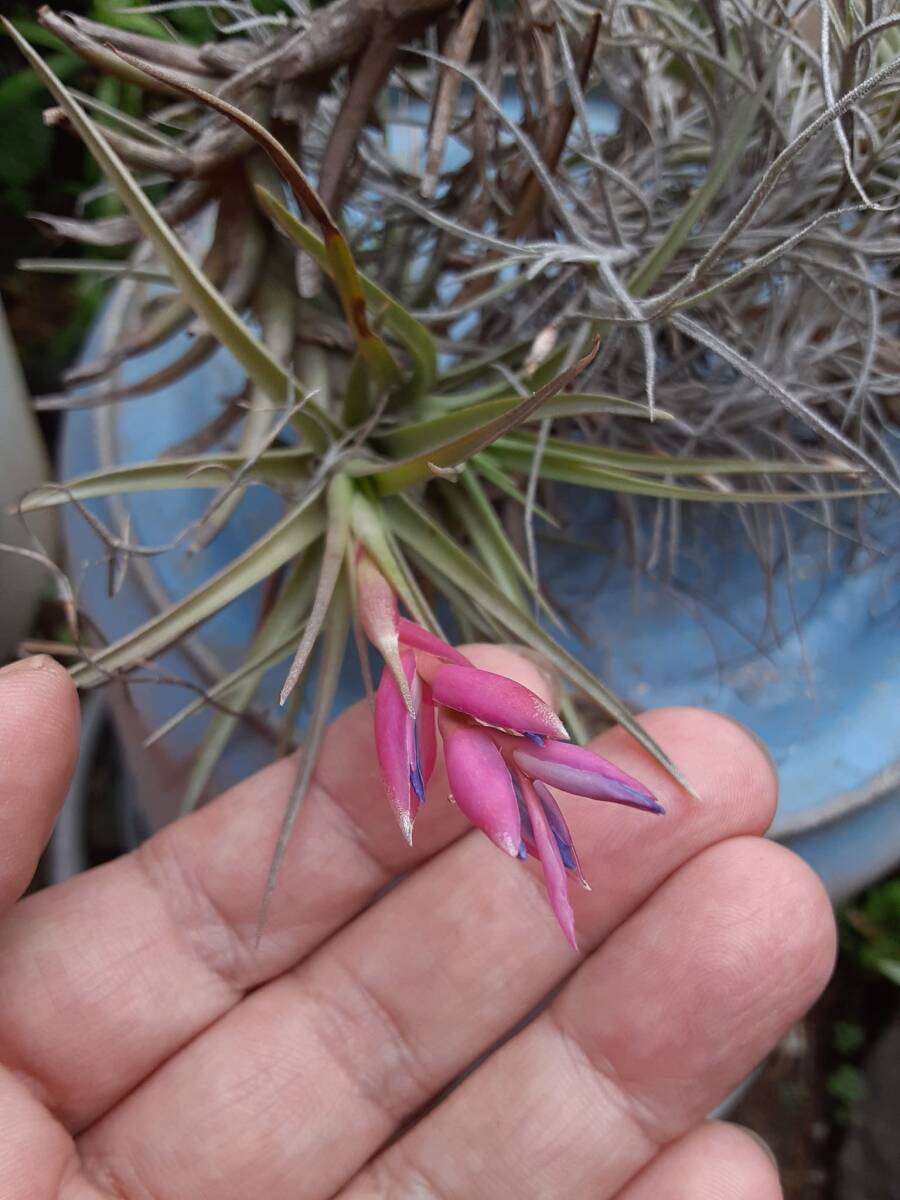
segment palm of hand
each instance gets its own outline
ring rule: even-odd
[[[259,899],[293,768],[282,761],[151,840],[135,854],[12,906],[27,883],[66,787],[77,746],[77,706],[66,673],[45,659],[41,670],[27,662],[0,674],[0,1082],[0,1195],[11,1200],[303,1200],[392,1198],[522,1200],[769,1200],[780,1195],[776,1172],[760,1147],[740,1130],[703,1119],[818,995],[832,966],[833,925],[822,887],[797,858],[760,838],[773,814],[776,785],[765,756],[737,726],[708,713],[667,709],[646,718],[654,735],[697,786],[706,803],[689,802],[620,731],[603,735],[602,752],[653,786],[669,810],[663,821],[585,801],[567,806],[593,892],[573,895],[583,954],[577,959],[559,933],[534,873],[502,856],[437,799],[422,817],[410,852],[380,798],[367,710],[357,706],[334,724],[281,875],[261,943],[254,945]],[[534,667],[500,648],[478,651],[480,663],[546,692]],[[516,1028],[549,991],[566,980],[550,1006],[524,1028]],[[454,1090],[444,1093],[460,1072],[486,1053],[488,1058]],[[382,895],[401,871],[410,875]]]

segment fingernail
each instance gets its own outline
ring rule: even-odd
[[[777,1159],[772,1149],[762,1136],[752,1129],[746,1126],[738,1126],[748,1135],[761,1147],[777,1171],[778,1165]]]
[[[15,674],[27,671],[41,670],[47,666],[51,660],[49,656],[45,654],[36,654],[15,661],[0,669],[0,676],[11,676]]]

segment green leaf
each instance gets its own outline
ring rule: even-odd
[[[482,478],[495,487],[502,493],[523,507],[527,506],[528,501],[526,496],[514,482],[490,457],[490,452],[486,451],[474,456],[470,465],[475,467]],[[533,504],[534,514],[554,528],[559,528],[559,522],[551,513],[539,505]]]
[[[580,461],[604,470],[623,470],[646,474],[709,476],[769,474],[784,475],[814,475],[859,474],[859,469],[848,464],[842,467],[833,464],[756,459],[733,456],[695,456],[623,450],[564,438],[548,438],[545,452],[556,458]],[[532,454],[536,443],[533,435],[519,431],[500,440],[494,448],[509,453]]]
[[[155,460],[93,472],[58,484],[44,484],[27,493],[15,510],[24,514],[77,501],[113,495],[184,489],[216,489],[227,483],[233,473],[245,466],[245,455],[241,453],[218,453]],[[307,475],[309,466],[309,450],[305,448],[271,449],[260,456],[244,478],[273,486],[298,482]]]
[[[305,399],[289,373],[274,358],[192,260],[172,230],[166,225],[117,154],[113,151],[100,128],[87,114],[69,90],[5,18],[0,17],[3,26],[59,103],[133,218],[152,245],[194,312],[202,317],[217,339],[230,350],[250,377],[276,403],[282,406],[291,396],[298,403]],[[305,400],[305,411],[297,415],[310,444],[320,451],[327,447],[331,423],[312,401]]]
[[[468,355],[462,356],[461,361],[455,365],[442,370],[438,381],[439,385],[451,384],[459,388],[469,382],[473,382],[485,376],[495,368],[497,364],[510,364],[525,358],[532,344],[534,337],[529,337],[475,357]],[[502,392],[508,390],[508,382],[501,377],[495,386]]]
[[[15,110],[24,108],[43,85],[31,69],[24,68],[0,80],[0,115],[5,120],[11,119]],[[49,62],[53,71],[61,78],[72,75],[81,64],[75,56],[67,52],[52,55]],[[27,152],[27,147],[20,145],[20,149]]]
[[[484,567],[509,599],[520,607],[524,607],[524,594],[522,590],[522,579],[518,570],[513,566],[504,550],[504,543],[498,543],[470,497],[457,484],[446,484],[441,480],[438,485],[444,502],[462,526],[469,541]],[[470,473],[466,471],[461,474],[460,482]]]
[[[107,0],[93,0],[91,15],[94,20],[147,36],[167,40],[167,32],[164,27],[151,17],[142,14],[128,12],[130,5]]]
[[[249,646],[245,661],[240,668],[210,690],[209,696],[227,702],[230,711],[219,710],[214,713],[193,761],[182,801],[181,811],[185,813],[193,810],[199,802],[218,762],[243,713],[249,704],[267,670],[290,654],[312,597],[315,575],[307,551],[296,564],[270,612]],[[168,721],[155,736],[168,732],[207,701],[201,696]]]
[[[208,706],[212,702],[218,701],[234,712],[219,711],[218,715],[239,720],[249,701],[242,701],[240,686],[252,676],[254,680],[254,690],[259,676],[288,657],[296,643],[297,637],[302,633],[303,621],[296,621],[285,636],[267,652],[256,651],[257,641],[251,642],[247,656],[238,668],[224,676],[213,686],[179,710],[154,730],[142,743],[144,748],[149,748],[161,741],[187,720]],[[192,809],[192,804],[186,806],[185,811]]]
[[[521,402],[521,397],[511,394],[464,407],[456,407],[451,411],[425,420],[407,424],[380,437],[379,442],[391,456],[402,457],[425,453],[453,439],[482,428],[489,422],[514,410]],[[607,414],[648,418],[649,411],[646,405],[611,396],[580,393],[568,393],[548,398],[527,418],[528,422],[577,416]],[[671,414],[656,410],[656,419],[671,419]]]
[[[344,390],[343,417],[345,426],[350,430],[364,423],[370,411],[369,374],[365,360],[358,350],[353,357]]]
[[[493,506],[484,493],[475,470],[470,465],[460,475],[461,488],[447,487],[448,492],[466,495],[470,512],[462,514],[472,542],[482,547],[481,557],[495,579],[504,578],[508,581],[503,589],[524,608],[523,596],[533,597],[539,606],[560,630],[564,629],[562,621],[535,584],[525,563],[508,536]]]
[[[466,642],[488,640],[498,644],[504,642],[508,636],[506,630],[487,607],[481,606],[466,592],[455,586],[454,581],[410,547],[411,559],[421,576],[429,581],[436,593],[445,598],[459,627],[461,640]]]
[[[322,561],[311,611],[302,637],[280,694],[280,704],[284,704],[304,669],[326,618],[345,558],[350,531],[350,523],[353,492],[352,486],[345,476],[337,474],[329,482],[326,493],[327,521]]]
[[[15,18],[10,23],[22,36],[32,43],[51,50],[59,51],[61,46],[60,39],[37,22],[24,18]],[[9,33],[8,28],[4,31]]]
[[[417,593],[409,573],[405,570],[379,514],[379,509],[360,490],[354,492],[351,510],[351,526],[353,535],[365,548],[398,595],[418,622],[432,629],[433,625]]]
[[[416,505],[407,496],[386,498],[383,507],[397,536],[408,543],[421,556],[468,594],[479,607],[487,609],[512,635],[543,654],[566,679],[598,704],[651,754],[686,791],[696,796],[693,787],[648,733],[639,725],[625,705],[575,658],[563,648],[532,618],[513,604],[486,572]]]
[[[541,479],[621,493],[699,502],[743,504],[748,503],[804,503],[871,495],[871,489],[849,488],[836,491],[794,490],[756,491],[745,489],[688,486],[667,483],[655,478],[633,473],[618,463],[601,464],[580,454],[554,448],[543,455],[541,461]],[[527,475],[535,452],[531,445],[498,443],[487,452],[494,461],[507,470]],[[661,469],[660,474],[678,473]],[[695,468],[691,474],[701,474]]]
[[[532,416],[547,401],[571,383],[593,360],[599,348],[599,340],[583,357],[530,395],[520,400],[504,413],[486,421],[477,428],[449,439],[439,446],[387,467],[362,464],[358,473],[372,476],[372,481],[380,494],[387,495],[407,488],[433,474],[435,468],[451,468],[460,465]]]
[[[262,933],[270,901],[295,823],[312,781],[337,689],[338,681],[345,653],[349,628],[348,586],[345,579],[341,578],[335,590],[325,625],[318,667],[316,690],[309,724],[294,786],[291,793],[273,856],[262,901],[257,928],[257,942]]]
[[[365,275],[360,273],[359,280],[367,303],[380,314],[383,323],[409,351],[413,361],[413,387],[408,398],[414,402],[434,385],[437,369],[437,354],[434,342],[426,327],[409,313],[400,303]],[[256,185],[255,190],[261,206],[287,237],[315,260],[320,267],[333,277],[331,265],[324,241],[293,214],[264,186]]]
[[[307,549],[322,534],[324,523],[321,506],[315,503],[320,493],[316,491],[290,511],[251,547],[187,596],[124,637],[91,654],[89,660],[73,668],[72,675],[78,686],[89,687],[105,682],[112,672],[129,669],[139,662],[151,658],[261,580],[267,577],[292,558]]]

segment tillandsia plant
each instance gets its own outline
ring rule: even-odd
[[[82,137],[126,211],[98,220],[40,215],[47,230],[95,246],[129,248],[121,263],[80,259],[76,269],[121,275],[128,295],[100,357],[72,368],[62,394],[38,401],[45,410],[116,404],[155,393],[224,347],[245,372],[247,387],[170,455],[65,481],[22,499],[21,512],[73,503],[107,544],[113,589],[131,561],[215,539],[251,487],[268,487],[284,498],[282,517],[227,567],[139,628],[106,646],[82,635],[73,590],[57,575],[71,618],[80,686],[152,674],[156,656],[265,579],[266,605],[240,667],[214,681],[152,736],[161,738],[207,703],[217,707],[186,784],[185,808],[195,806],[267,670],[294,654],[284,687],[289,737],[310,689],[301,760],[269,886],[311,778],[351,631],[366,675],[365,632],[386,659],[375,703],[377,741],[390,800],[409,835],[436,749],[435,704],[456,803],[505,850],[540,856],[556,913],[572,937],[562,878],[578,864],[550,787],[658,811],[641,785],[565,739],[585,740],[578,698],[591,700],[690,788],[629,710],[550,631],[565,625],[539,572],[536,530],[565,523],[564,484],[614,494],[627,527],[640,525],[640,503],[655,504],[654,541],[675,543],[683,505],[730,504],[759,541],[758,513],[803,509],[831,530],[870,495],[900,490],[888,443],[898,370],[895,212],[898,197],[900,18],[888,11],[804,4],[630,2],[355,0],[262,13],[243,0],[214,5],[222,36],[202,47],[174,40],[162,3],[131,11],[159,21],[159,38],[42,9],[40,23],[100,71],[147,90],[141,118],[83,103],[9,24],[7,28],[57,101],[47,118]],[[212,489],[204,516],[161,548],[134,545],[127,528],[107,529],[88,502],[132,491]],[[449,647],[441,620],[463,635],[516,640],[547,658],[567,685],[559,720],[509,681],[486,678]],[[164,368],[123,384],[121,365],[169,342],[179,348]]]

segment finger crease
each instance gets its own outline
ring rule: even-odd
[[[315,982],[316,1032],[329,1054],[363,1100],[381,1115],[390,1131],[430,1096],[431,1088],[424,1068],[394,1014],[371,986],[349,966],[333,956],[328,959],[326,979]],[[309,980],[303,979],[304,990],[309,991]],[[336,967],[339,977],[331,978]]]
[[[545,1015],[549,1020],[575,1075],[579,1078],[589,1080],[592,1087],[602,1092],[605,1104],[611,1102],[624,1121],[632,1125],[639,1134],[647,1143],[648,1158],[658,1152],[670,1139],[661,1130],[654,1114],[640,1103],[624,1081],[618,1078],[613,1063],[604,1056],[590,1054],[581,1040],[568,1029],[553,1005],[546,1010]]]
[[[158,840],[152,837],[134,852],[134,859],[144,876],[160,899],[173,933],[195,959],[226,987],[234,999],[239,998],[246,989],[241,980],[247,976],[242,964],[246,956],[244,940],[194,873],[186,869],[177,852],[177,839],[172,836]]]

